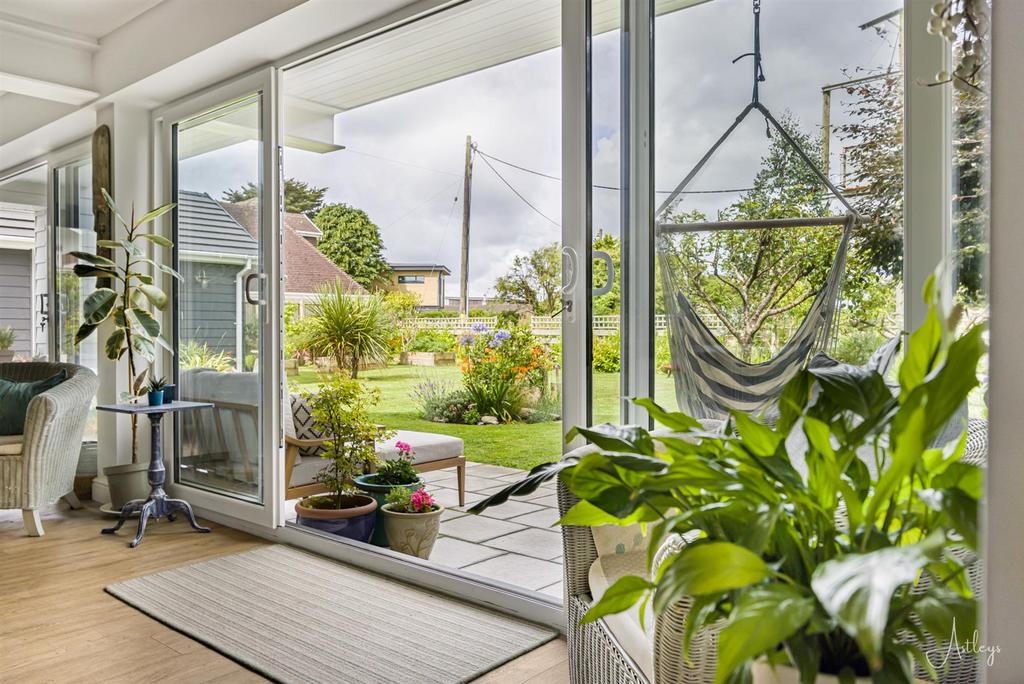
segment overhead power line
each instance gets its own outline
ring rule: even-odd
[[[522,166],[496,157],[484,152],[477,147],[476,149],[477,153],[486,158],[518,170],[555,181],[561,182],[561,178],[556,176]],[[749,192],[754,188],[732,188],[729,189],[695,190],[685,191],[679,194],[723,194]],[[615,186],[595,184],[592,186],[596,189],[619,191],[622,188]],[[659,194],[671,194],[672,190],[654,190]]]
[[[535,212],[553,225],[560,228],[560,224],[548,216],[529,201],[492,165],[488,158],[490,156],[481,152],[477,149],[477,153],[481,155],[481,158],[484,162],[495,174],[515,195]]]

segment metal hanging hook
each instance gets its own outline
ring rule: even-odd
[[[755,105],[759,103],[759,84],[766,81],[763,68],[763,64],[760,41],[760,26],[761,0],[753,0],[752,7],[754,20],[753,25],[753,51],[742,54],[732,61],[733,64],[744,58],[749,57],[753,57],[753,83],[751,103]],[[766,129],[768,129],[768,137],[771,137],[770,130],[766,119]]]

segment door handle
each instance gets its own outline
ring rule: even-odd
[[[247,275],[243,282],[243,290],[245,301],[252,305],[262,306],[267,302],[262,298],[263,287],[262,283],[266,278],[266,274],[255,272]],[[258,279],[259,296],[254,300],[251,295],[250,284],[253,279]]]
[[[592,297],[597,297],[610,292],[613,286],[614,278],[615,274],[614,263],[611,256],[607,253],[603,251],[596,250],[592,252],[593,258],[603,261],[606,267],[606,283],[600,287],[592,289]]]

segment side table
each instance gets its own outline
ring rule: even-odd
[[[166,471],[163,463],[161,441],[161,419],[165,413],[213,407],[213,404],[205,402],[175,401],[157,406],[141,404],[117,404],[96,406],[98,410],[134,415],[145,414],[150,421],[151,443],[151,458],[148,470],[148,482],[152,490],[147,499],[137,499],[128,502],[122,507],[119,520],[114,527],[102,529],[101,534],[115,534],[133,513],[140,513],[138,532],[129,546],[133,548],[138,546],[145,532],[148,519],[165,517],[173,523],[175,512],[183,512],[187,517],[193,530],[209,534],[210,529],[198,525],[191,507],[185,500],[169,498],[163,489],[166,478]]]

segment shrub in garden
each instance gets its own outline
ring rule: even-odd
[[[179,363],[181,369],[187,369],[204,368],[224,372],[235,370],[235,361],[227,352],[213,350],[205,343],[193,341],[188,341],[179,346]]]
[[[595,372],[604,373],[616,373],[620,372],[620,336],[616,334],[614,335],[598,336],[594,335],[592,367]]]
[[[358,377],[359,364],[363,362],[385,363],[390,359],[391,350],[389,343],[394,335],[395,325],[391,310],[383,296],[375,295],[368,297],[353,296],[345,288],[340,280],[319,289],[316,299],[309,306],[309,314],[303,337],[306,348],[316,355],[334,357],[339,368],[348,368],[353,379]]]
[[[449,352],[455,350],[458,340],[454,334],[445,330],[432,330],[428,329],[418,331],[408,347],[407,351],[414,352],[427,352],[436,353]]]
[[[548,363],[547,355],[528,327],[490,330],[486,325],[477,323],[472,326],[471,331],[460,340],[460,357],[464,388],[480,414],[493,416],[506,423],[517,418],[522,408],[528,404],[531,388],[543,389]]]

